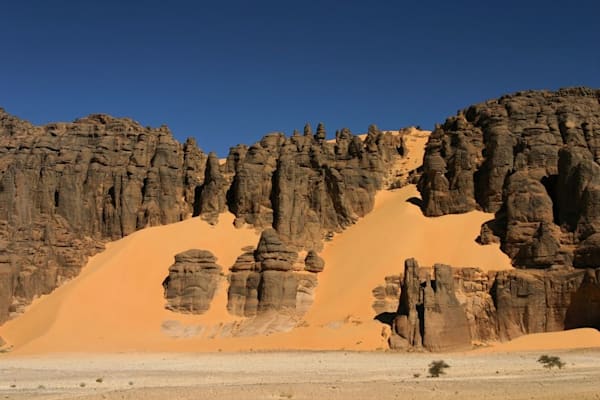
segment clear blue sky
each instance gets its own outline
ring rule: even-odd
[[[395,129],[412,124],[429,128],[467,105],[518,90],[583,85],[600,88],[600,2],[572,0],[568,2],[530,1],[350,1],[162,1],[4,1],[0,13],[0,108],[37,124],[68,120],[98,112],[130,117],[145,125],[168,125],[180,141],[194,135],[202,149],[224,155],[231,145],[254,142],[267,132],[300,130],[305,122],[324,122],[330,134],[345,125],[355,132],[365,131],[369,123],[377,123],[382,129]]]

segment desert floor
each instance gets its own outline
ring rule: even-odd
[[[84,355],[42,357],[32,356],[0,359],[0,397],[11,399],[221,399],[469,399],[600,399],[600,350],[553,351],[549,354],[558,355],[568,364],[561,370],[547,370],[535,361],[542,352],[521,352],[484,354],[443,354],[376,352],[291,352],[259,353],[162,354],[130,354],[98,355],[88,358]],[[427,366],[434,359],[443,359],[451,366],[443,377],[427,378]]]

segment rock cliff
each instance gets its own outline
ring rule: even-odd
[[[457,350],[488,342],[509,340],[525,334],[546,332],[585,327],[600,329],[600,269],[541,270],[512,270],[487,273],[475,268],[453,268],[443,265],[435,265],[431,268],[421,268],[415,259],[407,259],[405,265],[398,310],[392,324],[393,335],[390,340],[391,347],[399,349],[422,348],[432,351]]]
[[[35,296],[48,293],[63,282],[77,275],[89,256],[101,250],[106,240],[113,240],[148,226],[176,222],[191,215],[195,188],[203,183],[206,157],[191,139],[183,145],[176,142],[167,128],[152,129],[143,127],[130,119],[116,119],[106,115],[93,115],[68,123],[60,123],[37,127],[0,111],[0,289],[0,322],[6,320],[12,312],[17,312]]]
[[[497,217],[482,228],[481,242],[487,243],[499,240],[503,250],[511,257],[515,266],[527,268],[544,268],[556,265],[572,266],[584,268],[600,266],[600,94],[600,90],[573,88],[554,92],[540,91],[521,92],[469,107],[435,128],[427,145],[422,174],[418,186],[423,198],[423,211],[428,217],[480,209],[495,213]]]
[[[405,152],[401,136],[381,132],[373,125],[363,140],[344,129],[337,133],[335,141],[325,141],[325,127],[321,124],[314,135],[308,125],[304,134],[287,137],[279,133],[269,134],[252,146],[238,145],[231,150],[224,164],[213,154],[205,155],[191,138],[179,144],[165,126],[157,129],[143,127],[133,120],[98,114],[79,119],[73,122],[34,126],[0,110],[0,323],[19,311],[36,296],[48,293],[65,281],[77,275],[89,256],[101,250],[106,241],[115,240],[145,227],[176,222],[197,214],[214,223],[221,212],[229,210],[236,215],[238,227],[248,223],[260,229],[274,228],[284,244],[292,246],[292,251],[321,249],[323,236],[338,232],[372,209],[376,190],[382,187],[390,165]],[[309,260],[310,268],[322,268]]]
[[[221,199],[212,201],[221,204],[225,202],[236,216],[238,224],[248,223],[260,228],[274,228],[284,242],[299,248],[321,249],[323,236],[328,232],[338,232],[369,212],[373,208],[375,192],[381,188],[393,162],[405,152],[401,136],[382,132],[372,125],[364,139],[354,135],[347,129],[337,132],[335,141],[324,141],[325,129],[321,124],[315,135],[307,124],[303,137],[297,131],[292,137],[286,137],[280,133],[269,134],[259,142],[249,147],[237,146],[230,151],[223,174],[231,183],[211,192],[211,197]],[[200,213],[210,211],[201,206]]]

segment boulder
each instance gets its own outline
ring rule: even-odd
[[[208,310],[221,281],[221,276],[222,268],[216,264],[216,258],[210,251],[194,249],[175,255],[175,263],[169,267],[169,274],[163,283],[167,303],[166,308],[173,311],[188,313],[201,314]]]
[[[253,317],[267,313],[277,312],[292,316],[300,316],[306,312],[314,300],[314,291],[317,285],[316,274],[323,270],[324,262],[315,251],[309,251],[303,263],[298,258],[298,253],[289,246],[282,242],[277,232],[273,229],[268,229],[262,232],[255,252],[246,252],[239,256],[232,268],[229,278],[228,303],[227,307],[230,313],[238,316]],[[300,273],[294,267],[299,262],[303,264]]]

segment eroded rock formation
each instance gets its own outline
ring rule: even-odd
[[[516,270],[492,272],[484,272],[475,268],[453,268],[438,264],[431,268],[421,268],[415,259],[406,259],[397,317],[393,321],[393,335],[389,343],[396,349],[423,348],[431,351],[456,350],[469,347],[473,344],[514,339],[524,334],[545,332],[584,327],[600,328],[600,283],[600,269],[590,270],[573,269],[569,270]]]
[[[309,128],[304,136],[286,137],[281,133],[269,134],[253,146],[238,145],[231,150],[224,164],[213,154],[207,155],[200,150],[192,138],[180,145],[166,128],[146,128],[129,119],[96,114],[72,122],[34,126],[0,110],[0,323],[39,295],[48,293],[65,281],[77,275],[89,256],[101,250],[106,241],[120,238],[144,227],[176,222],[193,215],[200,215],[211,223],[216,222],[219,213],[229,210],[237,216],[236,225],[252,224],[261,229],[274,227],[284,243],[293,245],[295,249],[319,249],[324,235],[341,230],[372,209],[375,191],[381,188],[389,164],[403,153],[401,137],[382,133],[373,125],[364,141],[344,129],[334,143],[325,140],[325,128],[321,125],[314,136]]]
[[[420,270],[416,260],[410,259],[406,261],[398,311],[398,315],[394,321],[394,331],[400,338],[394,338],[393,347],[423,347],[432,351],[444,351],[471,347],[471,338],[465,308],[461,305],[456,296],[451,267],[439,264],[433,267],[433,277],[425,270]]]
[[[437,127],[429,138],[419,188],[423,198],[423,212],[429,216],[466,212],[477,208],[496,213],[496,218],[482,229],[481,241],[485,243],[500,239],[503,250],[510,256],[517,267],[540,268],[562,265],[586,268],[600,266],[600,164],[600,90],[573,88],[555,92],[537,91],[521,92],[467,108]]]
[[[206,157],[190,139],[183,146],[174,140],[167,128],[149,129],[129,119],[116,119],[106,115],[93,115],[68,123],[60,123],[37,127],[0,111],[0,322],[6,320],[11,312],[17,312],[35,296],[48,293],[67,279],[75,277],[90,255],[102,250],[104,240],[116,239],[147,226],[176,222],[192,214],[195,187],[203,183]]]
[[[257,247],[255,251],[243,253],[231,268],[227,307],[230,313],[241,316],[252,317],[265,312],[274,311],[297,315],[302,315],[307,311],[314,299],[314,291],[317,285],[317,273],[323,271],[324,261],[313,251],[308,252],[304,260],[299,259],[299,254],[289,246],[283,243],[275,229],[268,229],[263,231]]]
[[[221,282],[222,276],[222,267],[216,264],[216,257],[209,251],[196,249],[193,249],[180,253],[175,256],[175,262],[169,269],[169,274],[163,283],[167,303],[166,308],[179,312],[201,314],[207,311],[216,292]]]
[[[232,183],[227,192],[214,193],[219,196],[227,196],[228,207],[237,217],[237,224],[248,223],[261,228],[274,227],[284,242],[299,248],[319,250],[322,246],[322,239],[327,232],[338,232],[372,210],[376,191],[381,189],[391,164],[405,152],[401,136],[379,131],[376,126],[371,125],[364,140],[345,129],[337,133],[335,142],[324,141],[324,128],[321,124],[315,136],[308,125],[303,136],[296,134],[286,138],[283,134],[277,133],[267,135],[259,142],[247,149],[243,145],[232,149],[224,169],[233,174]]]

